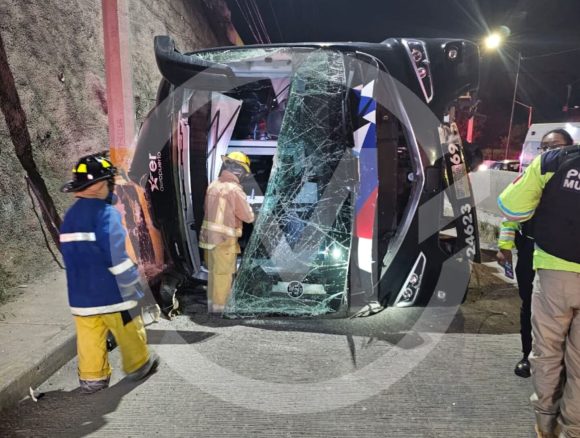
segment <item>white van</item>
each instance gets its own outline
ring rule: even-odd
[[[522,172],[533,160],[537,156],[541,153],[540,147],[541,139],[549,132],[555,129],[565,129],[572,137],[575,143],[580,143],[580,122],[559,122],[557,123],[546,123],[532,124],[528,130],[520,157],[520,168]]]

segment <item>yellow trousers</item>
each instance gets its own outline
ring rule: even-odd
[[[236,271],[236,259],[239,252],[239,246],[236,238],[230,238],[214,248],[207,251],[206,256],[208,264],[209,277],[208,278],[208,301],[211,301],[214,305],[225,306],[230,294],[233,276]]]
[[[111,368],[109,363],[106,342],[108,332],[111,331],[120,349],[124,373],[131,373],[142,367],[149,359],[146,334],[141,315],[131,319],[127,311],[107,314],[88,316],[74,316],[77,336],[78,370],[80,380],[103,380],[111,376]]]

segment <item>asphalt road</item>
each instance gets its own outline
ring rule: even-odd
[[[389,309],[373,317],[355,320],[293,320],[228,321],[207,317],[192,303],[185,307],[189,314],[149,326],[150,344],[164,360],[158,371],[139,385],[122,380],[118,351],[111,354],[115,370],[111,388],[91,396],[80,395],[77,388],[75,359],[71,361],[39,388],[44,395],[35,403],[28,397],[12,410],[0,413],[0,436],[69,437],[91,436],[299,437],[533,437],[533,415],[528,401],[532,383],[515,376],[512,370],[520,355],[517,315],[517,298],[513,290],[502,289],[483,296],[459,309]]]

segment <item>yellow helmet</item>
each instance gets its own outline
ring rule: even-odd
[[[235,161],[241,165],[247,172],[247,173],[251,173],[250,168],[251,161],[249,157],[244,153],[239,151],[236,151],[229,153],[226,157],[231,160]]]

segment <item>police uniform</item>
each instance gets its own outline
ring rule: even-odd
[[[531,305],[535,272],[533,268],[533,261],[534,243],[532,231],[534,221],[530,220],[522,223],[507,220],[502,222],[498,244],[499,250],[510,250],[517,249],[518,258],[515,270],[519,293],[521,299],[520,318],[520,330],[522,349],[524,359],[528,358],[532,348]],[[517,374],[525,377],[529,377],[529,372],[526,374]]]
[[[534,217],[534,235],[536,244],[534,254],[534,269],[538,272],[539,284],[532,296],[532,318],[533,346],[530,358],[535,393],[532,397],[538,429],[542,434],[553,434],[559,421],[564,437],[580,437],[580,146],[572,146],[547,152],[536,158],[521,176],[508,186],[498,198],[499,208],[508,220],[522,222]]]
[[[516,368],[516,374],[522,377],[529,377],[529,370],[526,362],[526,369],[522,368],[522,362],[528,358],[532,350],[532,292],[534,288],[534,279],[536,275],[533,265],[534,249],[534,239],[532,235],[532,220],[521,223],[507,220],[502,222],[499,235],[498,246],[499,250],[506,250],[510,251],[516,248],[518,252],[518,259],[515,270],[518,284],[518,290],[522,303],[520,310],[520,335],[522,346],[523,359],[518,364]]]

